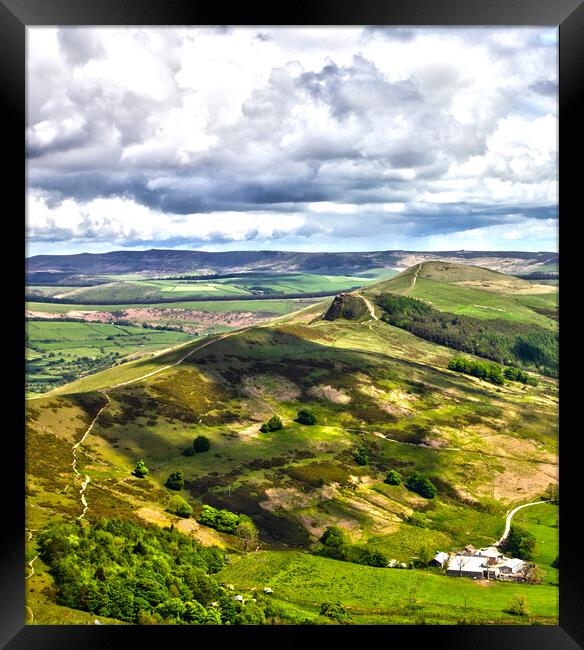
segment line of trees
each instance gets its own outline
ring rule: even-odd
[[[384,322],[404,329],[424,339],[464,352],[480,356],[505,365],[517,365],[536,368],[543,374],[554,377],[558,376],[559,353],[558,348],[558,333],[536,325],[501,319],[486,320],[439,311],[423,301],[408,297],[385,292],[377,297],[376,302],[383,311],[381,318]]]

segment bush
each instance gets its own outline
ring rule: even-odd
[[[149,470],[142,459],[137,461],[134,469],[132,472],[133,475],[139,478],[143,478],[149,474]]]
[[[184,478],[182,473],[180,470],[170,474],[165,482],[165,486],[170,489],[178,491],[184,487]]]
[[[269,419],[267,423],[261,424],[260,431],[264,433],[277,431],[283,429],[283,424],[280,418],[276,414]]]
[[[193,513],[193,509],[187,501],[179,495],[175,495],[171,500],[169,504],[168,510],[181,517],[186,518],[191,517]]]
[[[341,604],[338,600],[336,603],[331,603],[325,602],[321,604],[320,611],[320,615],[324,616],[328,618],[342,622],[351,619],[349,615]]]
[[[410,475],[404,485],[411,491],[415,492],[424,498],[431,499],[435,497],[437,493],[436,488],[432,482],[419,471],[416,471]]]
[[[205,436],[197,436],[193,442],[193,451],[196,453],[202,453],[208,451],[210,448],[210,440]]]
[[[298,411],[296,421],[301,424],[308,425],[312,425],[316,424],[316,417],[313,411],[307,408],[303,408]]]
[[[399,485],[401,482],[401,475],[395,470],[393,469],[388,472],[386,479],[383,481],[387,484],[392,485]]]
[[[355,461],[358,465],[363,466],[367,465],[369,461],[367,450],[364,446],[359,446],[356,451],[354,458]]]
[[[522,594],[518,594],[509,602],[507,611],[511,614],[517,616],[526,616],[529,614],[527,598]]]

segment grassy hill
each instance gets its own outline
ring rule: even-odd
[[[280,606],[312,619],[322,600],[341,600],[360,622],[455,622],[463,617],[464,592],[473,602],[473,622],[556,622],[558,590],[552,585],[478,585],[423,571],[422,609],[406,606],[412,570],[375,569],[300,553],[315,550],[326,526],[341,526],[354,546],[379,551],[404,563],[423,552],[456,550],[469,543],[484,545],[497,540],[503,528],[505,512],[514,504],[534,499],[557,477],[557,382],[543,376],[536,387],[509,382],[500,387],[447,369],[453,351],[378,320],[322,319],[330,304],[324,302],[266,324],[208,338],[88,376],[27,404],[27,528],[35,532],[57,516],[72,520],[81,515],[80,480],[71,470],[72,446],[83,439],[76,452],[80,477],[86,476],[87,521],[103,516],[174,527],[206,544],[215,544],[235,554],[223,577],[241,590],[273,586]],[[196,522],[204,504],[248,515],[259,529],[259,553],[244,553],[241,540]],[[437,487],[437,497],[428,500],[400,485],[389,485],[383,481],[392,468],[406,477],[414,471],[423,472]],[[172,492],[163,486],[170,472],[183,472],[185,483],[179,493],[194,507],[194,518],[181,519],[167,511]],[[504,611],[507,599],[523,589],[532,607],[532,619],[518,621]],[[188,456],[183,453],[200,434],[210,439],[210,451]],[[316,413],[317,424],[308,427],[295,421],[299,409],[308,407]],[[27,581],[29,605],[35,611],[37,580],[48,580],[44,571]],[[281,417],[283,429],[261,434],[260,425],[274,415]],[[151,472],[142,480],[130,474],[138,459],[143,459]],[[368,462],[359,465],[354,457],[359,446],[365,448]],[[363,596],[374,582],[380,586],[378,595]],[[380,286],[383,292],[392,281],[399,287],[405,274]],[[427,280],[461,289],[450,281]],[[34,534],[28,544],[31,558],[34,553]],[[374,298],[378,286],[362,292]],[[453,607],[452,615],[441,614],[446,606]],[[474,288],[477,293],[508,297]]]

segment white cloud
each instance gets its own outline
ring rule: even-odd
[[[520,214],[524,228],[557,215],[557,29],[553,28],[263,28],[42,28],[27,28],[27,134],[30,204],[29,238],[42,240],[111,241],[121,246],[140,240],[171,244],[185,240],[249,240],[253,246],[294,237],[324,237],[321,246],[336,246],[333,237],[370,237],[370,247],[377,247],[375,232],[363,228],[363,223],[398,217],[400,231],[453,239],[453,215],[461,237],[497,235],[493,227],[506,227],[503,214]]]

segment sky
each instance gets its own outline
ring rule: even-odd
[[[558,28],[316,27],[103,28],[85,27],[27,27],[27,255],[150,249],[352,251],[381,250],[498,250],[557,251]]]

